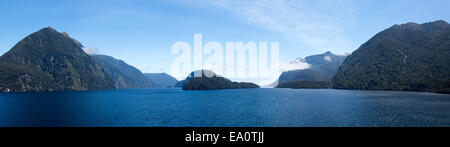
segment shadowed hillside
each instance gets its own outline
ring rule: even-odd
[[[0,91],[11,92],[46,91],[57,91],[88,90],[115,89],[114,84],[110,76],[88,55],[82,49],[82,45],[77,41],[69,37],[67,33],[60,33],[51,27],[47,27],[26,37],[18,43],[9,51],[0,57]]]
[[[345,61],[333,79],[334,88],[341,89],[389,90],[426,91],[450,93],[450,25],[444,21],[437,21],[435,22],[422,24],[410,23],[394,26],[377,34],[349,56]]]

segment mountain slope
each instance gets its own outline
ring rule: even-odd
[[[276,88],[286,88],[303,89],[328,89],[332,88],[332,87],[329,81],[306,81],[298,80],[300,81],[291,82],[287,82],[279,84]]]
[[[279,78],[279,83],[283,83],[297,81],[301,80],[308,81],[325,81],[325,76],[322,75],[322,74],[315,70],[311,69],[307,69],[303,70],[298,70],[283,72],[281,76]]]
[[[345,61],[333,79],[334,88],[341,89],[389,90],[433,91],[450,92],[450,25],[444,21],[436,21],[436,22],[421,24],[409,23],[401,25],[396,25],[377,34],[349,56]]]
[[[155,83],[156,86],[159,87],[165,88],[168,87],[174,87],[178,80],[171,76],[165,73],[146,73],[145,76],[150,80]]]
[[[300,81],[329,81],[338,70],[340,65],[344,62],[346,56],[336,55],[330,52],[327,52],[323,54],[309,56],[304,59],[303,62],[310,64],[310,68],[302,70],[295,70],[291,71],[283,72],[279,79],[279,83],[293,82]],[[297,61],[299,60],[298,58]]]
[[[116,59],[112,57],[104,55],[92,55],[91,57],[111,76],[114,82],[115,87],[118,88],[149,88],[155,85],[152,81],[151,81],[140,71],[134,67],[128,64],[121,60]]]
[[[88,55],[82,49],[83,46],[77,41],[71,38],[65,33],[60,33],[52,28],[47,27],[26,37],[15,45],[12,49],[0,57],[0,91],[13,92],[44,91],[59,91],[82,90],[114,89],[114,85],[110,76],[104,72],[102,68]]]
[[[331,52],[325,52],[327,53],[317,55],[309,56],[305,58],[306,62],[311,65],[311,69],[312,69],[323,75],[325,80],[331,80],[334,75],[339,69],[339,68],[348,56],[344,55],[338,55],[334,54]]]

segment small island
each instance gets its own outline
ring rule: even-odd
[[[243,82],[241,83],[232,81],[223,77],[221,77],[211,71],[203,70],[202,71],[198,71],[192,72],[188,78],[186,78],[186,82],[182,87],[183,90],[211,90],[232,89],[245,89],[256,88],[260,88],[259,86],[253,83],[247,83]],[[192,76],[197,72],[201,72],[202,73],[200,77],[196,77]],[[206,73],[214,73],[212,74],[204,74]],[[213,75],[211,76],[205,76],[207,75]]]

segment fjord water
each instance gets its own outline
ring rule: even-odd
[[[338,90],[305,90],[283,89],[251,89],[204,91],[183,91],[179,89],[125,89],[112,91],[64,92],[23,93],[0,93],[0,126],[115,126],[197,127],[201,126],[214,127],[238,127],[242,126],[259,127],[271,127],[334,126],[450,126],[450,95],[414,92],[360,91]]]

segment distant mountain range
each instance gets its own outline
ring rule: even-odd
[[[450,25],[444,21],[437,21],[435,22],[422,24],[410,23],[394,26],[377,34],[349,56],[345,61],[333,79],[332,82],[335,89],[393,90],[426,91],[450,93]]]
[[[65,32],[61,33],[50,27],[46,27],[26,37],[18,43],[10,50],[0,57],[0,91],[5,92],[20,92],[43,91],[72,91],[95,90],[126,88],[148,88],[173,86],[177,81],[163,74],[151,74],[145,75],[140,71],[134,67],[122,61],[106,55],[88,55],[82,50],[83,46],[80,42],[72,38]],[[159,82],[154,84],[153,80]]]
[[[83,51],[81,43],[72,38],[66,33],[60,33],[51,27],[47,27],[36,32],[26,37],[15,45],[12,49],[0,57],[0,91],[7,92],[49,91],[89,90],[115,89],[114,83],[111,77],[106,73],[102,67],[98,64],[87,54]]]
[[[306,83],[327,81],[331,80],[334,75],[338,70],[340,66],[344,61],[346,57],[345,55],[337,55],[330,52],[327,52],[323,54],[314,55],[306,57],[305,59],[298,58],[292,63],[295,64],[301,62],[310,64],[310,68],[301,70],[295,70],[291,71],[283,72],[278,81],[278,85],[283,85],[277,87],[284,88],[288,87],[295,85],[300,85],[293,83],[300,81],[310,81]],[[298,87],[290,87],[293,88],[300,88]]]
[[[171,76],[165,73],[146,73],[145,76],[151,81],[155,83],[155,86],[152,87],[156,87],[165,88],[171,87],[175,87],[175,85],[178,81],[178,80]]]
[[[152,80],[148,79],[146,75],[144,75],[141,71],[130,65],[121,60],[116,59],[112,57],[104,55],[91,55],[92,58],[104,69],[106,73],[110,75],[113,81],[116,88],[148,88],[155,87],[158,85],[154,83],[153,84]]]
[[[426,91],[444,93],[450,93],[450,26],[445,20],[422,24],[410,23],[394,26],[377,34],[349,56],[336,55],[330,52],[297,59],[291,64],[301,64],[308,63],[310,68],[302,70],[288,71],[283,73],[279,78],[277,88],[326,88],[364,90],[391,90]],[[105,89],[169,87],[173,86],[181,87],[185,90],[199,90],[249,88],[259,88],[257,84],[233,82],[208,70],[195,71],[188,75],[186,79],[179,82],[168,74],[144,74],[134,67],[122,61],[109,56],[101,55],[88,55],[82,49],[82,44],[65,33],[61,33],[50,27],[47,27],[27,36],[6,53],[0,57],[0,92],[60,91],[105,90]]]

